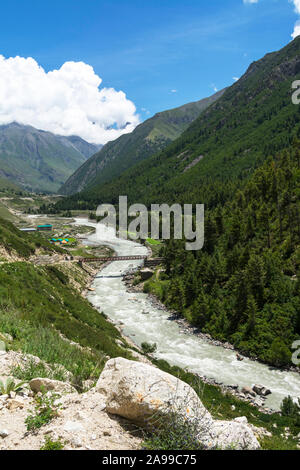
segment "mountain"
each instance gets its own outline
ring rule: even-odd
[[[148,206],[154,203],[205,203],[205,233],[203,250],[187,252],[184,240],[168,240],[162,247],[164,270],[162,275],[156,273],[144,287],[144,291],[158,296],[160,300],[204,333],[224,342],[230,342],[241,353],[277,367],[292,367],[292,344],[300,338],[300,250],[300,195],[299,191],[300,171],[300,106],[292,103],[292,84],[300,75],[300,36],[281,50],[267,55],[251,65],[243,77],[223,94],[221,98],[204,111],[178,139],[161,152],[136,165],[111,182],[93,187],[58,203],[54,210],[77,208],[95,210],[99,202],[118,204],[119,195],[127,195],[130,203],[144,203]]]
[[[97,184],[101,185],[116,177],[135,164],[162,150],[171,142],[180,136],[183,131],[209,106],[217,100],[225,92],[222,90],[210,97],[199,101],[186,104],[180,107],[159,113],[141,124],[131,133],[122,136],[114,141],[108,143],[97,153],[80,167],[66,182],[60,189],[60,194],[73,194],[80,191],[86,187]]]
[[[0,193],[20,193],[22,192],[21,188],[14,183],[7,179],[2,177],[0,177]]]
[[[300,73],[300,36],[279,51],[268,54],[262,59],[251,64],[246,73],[214,103],[200,115],[178,139],[161,152],[136,165],[111,182],[95,186],[71,198],[66,198],[57,207],[71,208],[76,207],[93,209],[100,202],[117,202],[120,194],[127,194],[130,202],[143,202],[147,204],[163,202],[196,203],[206,203],[207,207],[212,207],[227,200],[241,182],[249,177],[256,167],[260,165],[269,155],[275,155],[283,149],[291,147],[294,139],[300,135],[300,106],[292,105],[292,82],[298,78]],[[226,187],[222,184],[227,181],[231,181]]]
[[[61,185],[82,163],[99,149],[99,146],[91,144],[76,136],[67,137],[55,135],[49,132],[38,130],[32,127],[19,124],[15,122],[10,124],[0,126],[0,176],[15,183],[25,189],[32,191],[38,191],[55,192]]]

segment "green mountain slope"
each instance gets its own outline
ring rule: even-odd
[[[203,111],[220,97],[225,92],[222,90],[210,97],[199,101],[187,104],[178,108],[162,112],[157,114],[153,117],[139,125],[132,133],[124,135],[114,141],[107,144],[97,153],[79,168],[66,182],[60,189],[60,194],[73,194],[82,190],[87,186],[100,185],[113,179],[138,162],[146,159],[150,156],[166,147],[171,142],[180,136],[181,134],[199,115]]]
[[[118,203],[119,195],[128,194],[130,202],[160,203],[206,203],[204,250],[193,252],[186,251],[184,241],[167,241],[163,255],[165,259],[165,273],[155,276],[146,286],[146,291],[155,293],[165,303],[201,330],[220,340],[232,342],[241,352],[276,366],[291,366],[292,343],[300,338],[300,288],[299,284],[300,264],[300,107],[292,104],[292,82],[300,77],[300,37],[281,50],[268,55],[250,66],[246,74],[192,124],[185,133],[165,150],[132,168],[111,183],[93,188],[60,202],[56,209],[77,207],[94,209],[99,202]]]
[[[146,286],[146,290],[158,294],[160,299],[206,333],[222,341],[230,341],[243,353],[277,366],[291,365],[292,343],[300,338],[300,153],[300,141],[296,139],[294,147],[278,156],[268,159],[260,168],[256,170],[244,188],[236,193],[233,200],[206,213],[204,250],[193,253],[186,251],[183,242],[173,241],[167,243],[164,251],[166,272],[160,280],[154,279]]]
[[[67,137],[55,135],[44,131],[38,130],[30,126],[24,126],[17,123],[13,123],[0,126],[0,176],[13,182],[27,190],[55,192],[66,178],[99,148],[97,146],[88,143],[76,136]]]
[[[243,179],[248,177],[256,166],[262,163],[266,157],[290,146],[294,137],[300,135],[300,106],[293,105],[291,99],[292,93],[291,86],[293,81],[300,76],[300,38],[298,37],[281,50],[267,55],[262,59],[252,64],[242,78],[227,90],[219,100],[202,113],[180,137],[163,151],[130,169],[118,178],[105,185],[97,185],[61,203],[62,207],[82,207],[93,208],[100,202],[117,202],[119,194],[127,194],[131,202],[144,202],[148,204],[162,202],[204,203],[211,206],[231,196],[233,190]],[[230,180],[233,188],[226,187],[226,195],[221,188],[223,180]]]
[[[0,193],[18,193],[22,192],[21,188],[11,181],[5,178],[1,177],[0,178]]]

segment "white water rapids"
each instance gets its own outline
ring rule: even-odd
[[[256,384],[262,384],[271,390],[272,394],[267,399],[266,406],[278,409],[283,398],[289,395],[295,398],[300,397],[300,375],[296,373],[283,371],[268,366],[249,359],[239,362],[234,351],[225,349],[220,346],[215,346],[196,336],[181,331],[177,323],[169,319],[170,313],[153,306],[145,293],[128,293],[121,276],[132,269],[136,269],[141,265],[141,261],[117,261],[111,263],[98,273],[92,285],[95,291],[89,293],[88,300],[99,310],[103,312],[116,323],[122,322],[124,334],[132,339],[139,347],[142,342],[157,343],[157,349],[155,356],[160,359],[164,359],[170,363],[207,377],[212,378],[227,385],[252,386]],[[76,219],[75,224],[89,226],[96,228],[96,233],[87,237],[86,244],[96,244],[109,246],[120,256],[146,255],[148,251],[145,247],[132,241],[117,238],[112,230],[100,224],[96,224],[84,219]]]

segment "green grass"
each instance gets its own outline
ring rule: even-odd
[[[0,202],[0,218],[1,218],[5,219],[11,222],[17,222],[18,220],[18,218],[12,214],[2,202]]]
[[[151,238],[147,238],[146,242],[147,240],[147,244],[148,243],[151,245],[161,245],[161,241],[152,239]]]
[[[44,445],[40,448],[40,450],[45,451],[54,451],[63,450],[63,449],[65,445],[60,439],[54,441],[48,436],[46,436]]]
[[[37,267],[25,262],[18,262],[0,266],[0,331],[9,334],[14,338],[10,347],[37,356],[48,364],[62,364],[73,376],[73,381],[81,386],[83,381],[89,379],[97,379],[104,365],[106,356],[115,357],[122,356],[131,359],[130,351],[118,346],[114,340],[121,339],[120,334],[113,325],[108,322],[103,315],[93,308],[70,284],[68,276],[56,267]],[[18,376],[23,379],[35,374],[35,370],[27,369],[18,371]],[[73,341],[86,349],[80,349],[68,342]],[[66,339],[62,338],[59,333],[63,334]],[[46,370],[38,372],[46,374]]]

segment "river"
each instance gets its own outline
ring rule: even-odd
[[[136,269],[141,265],[141,261],[117,261],[111,263],[100,271],[94,280],[92,287],[96,290],[88,294],[88,300],[98,309],[106,314],[110,319],[116,323],[122,322],[124,334],[133,340],[135,344],[140,346],[142,342],[157,343],[156,357],[167,361],[171,364],[186,368],[192,372],[214,379],[227,385],[252,386],[260,383],[272,391],[266,402],[266,406],[278,410],[284,396],[290,395],[295,398],[300,397],[300,374],[279,370],[246,358],[241,362],[237,360],[235,352],[219,346],[215,346],[196,336],[183,332],[177,323],[169,319],[169,313],[152,305],[147,295],[142,293],[133,293],[127,292],[122,276],[132,269]],[[86,238],[86,244],[98,244],[110,246],[119,256],[134,255],[147,255],[147,249],[143,246],[130,240],[124,240],[116,237],[113,230],[102,225],[93,223],[85,219],[76,219],[75,225],[84,225],[96,228],[96,232]]]

